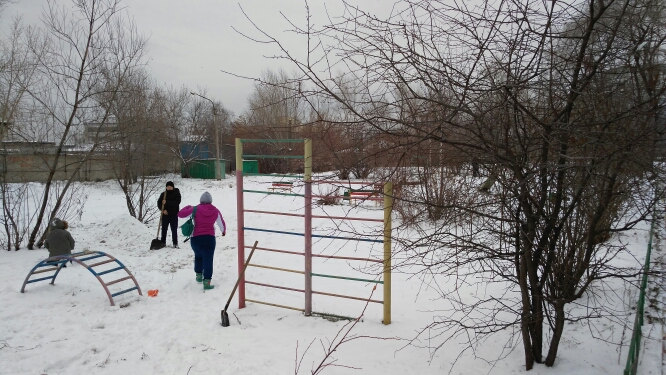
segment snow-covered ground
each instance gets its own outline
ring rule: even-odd
[[[183,205],[197,203],[202,191],[209,191],[228,222],[227,237],[217,236],[213,281],[216,289],[204,292],[194,279],[193,254],[188,244],[151,252],[148,247],[156,232],[156,223],[146,226],[129,216],[120,190],[111,181],[89,185],[89,197],[81,220],[70,223],[70,230],[77,243],[75,251],[102,251],[117,257],[134,274],[145,296],[132,292],[115,297],[116,306],[111,306],[100,284],[87,270],[76,264],[63,270],[53,286],[46,281],[28,284],[23,295],[19,290],[28,271],[48,254],[46,250],[0,251],[0,374],[294,374],[300,362],[300,374],[306,374],[324,358],[323,351],[347,322],[304,316],[298,311],[251,303],[241,310],[235,297],[230,308],[231,327],[220,326],[220,313],[237,278],[237,225],[235,180],[230,177],[221,182],[174,178],[183,196]],[[443,374],[513,374],[525,372],[520,345],[498,363],[488,363],[502,354],[507,336],[501,333],[481,343],[474,353],[469,350],[458,356],[467,343],[462,336],[433,352],[425,335],[410,343],[417,333],[441,313],[442,303],[437,292],[404,270],[393,273],[392,324],[382,325],[382,305],[370,303],[362,321],[350,332],[358,338],[342,344],[333,355],[335,367],[328,367],[322,374]],[[618,374],[623,370],[632,320],[627,316],[626,327],[613,322],[597,324],[603,329],[594,333],[582,324],[567,324],[556,364],[551,370],[538,364],[531,374]],[[322,239],[314,241],[313,252],[358,257],[381,257],[381,244]],[[320,258],[313,263],[313,272],[376,280],[377,266],[355,261],[325,260]],[[303,198],[246,194],[246,209],[301,213]],[[657,339],[645,339],[641,372],[657,374],[661,372],[661,325],[646,323],[645,332]],[[303,232],[302,218],[247,213],[245,226],[291,232]],[[369,298],[375,284],[322,278],[313,279],[314,290]],[[300,308],[304,307],[301,293],[248,285],[247,298]],[[364,302],[314,295],[313,311],[358,317]],[[303,275],[250,267],[246,276],[248,280],[303,289]],[[303,237],[246,232],[246,245],[258,240],[263,247],[302,251]],[[256,251],[252,263],[303,271],[303,256]],[[317,218],[313,225],[315,234],[345,235],[346,225]],[[648,235],[644,227],[629,236],[638,263],[645,252]],[[369,203],[349,215],[382,219],[382,210]],[[350,206],[327,206],[315,209],[314,215],[344,215]],[[245,189],[267,190],[269,179],[257,177],[245,179]],[[371,235],[380,229],[381,223],[363,223],[356,226]],[[625,296],[628,304],[635,303],[636,293],[616,293]],[[371,298],[382,299],[381,284]],[[157,297],[147,297],[147,290],[159,289]],[[658,244],[654,257],[660,259],[662,251]],[[611,343],[623,340],[623,346]]]

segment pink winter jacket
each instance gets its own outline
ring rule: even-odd
[[[217,208],[211,204],[202,203],[197,206],[197,210],[194,217],[194,230],[192,235],[193,237],[203,235],[215,235],[215,231],[214,224],[217,224],[221,231],[223,236],[226,235],[226,224],[221,214]],[[190,216],[193,210],[193,206],[189,205],[180,210],[178,213],[178,218],[185,218]]]

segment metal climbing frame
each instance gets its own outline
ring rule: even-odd
[[[301,255],[305,257],[304,271],[281,268],[255,264],[248,264],[250,266],[288,272],[303,274],[305,279],[304,290],[248,281],[242,276],[238,287],[239,303],[239,308],[244,308],[246,301],[302,311],[308,316],[312,315],[312,294],[317,294],[335,297],[367,301],[363,298],[315,291],[312,290],[312,276],[383,284],[383,300],[370,300],[370,302],[383,304],[383,324],[391,324],[391,214],[393,203],[392,183],[388,183],[383,186],[384,219],[376,219],[341,217],[322,216],[312,215],[312,198],[324,198],[312,195],[312,143],[311,139],[297,140],[250,140],[237,138],[235,143],[236,149],[237,210],[238,216],[238,267],[240,275],[243,269],[245,258],[244,250],[251,247],[245,246],[244,231],[252,231],[300,236],[304,237],[305,253],[299,252],[257,247],[258,250],[297,255]],[[266,158],[297,158],[304,159],[304,172],[303,176],[304,194],[248,190],[243,189],[243,157]],[[367,261],[383,263],[383,280],[371,280],[312,273],[312,257],[350,260]],[[312,218],[372,221],[383,223],[383,240],[374,239],[318,235],[312,234]],[[384,260],[363,258],[321,255],[312,253],[312,238],[325,238],[383,243],[384,251]],[[254,210],[245,210],[244,205],[244,193],[255,193],[273,195],[303,197],[305,201],[304,208],[304,214],[299,214]],[[245,298],[245,283],[261,286],[300,292],[305,293],[305,304],[304,309],[274,304]],[[301,217],[305,218],[304,233],[285,232],[245,226],[244,217],[246,212],[254,213]],[[304,142],[304,156],[269,155],[243,155],[243,143],[250,142]],[[274,177],[301,177],[300,175],[280,175],[270,174]],[[320,183],[332,183],[332,181],[320,181]],[[250,173],[249,175],[263,175],[258,173]],[[322,315],[332,315],[319,313],[314,313]],[[334,198],[346,198],[342,196]],[[379,198],[368,198],[371,200]]]
[[[46,280],[51,280],[50,284],[54,284],[56,278],[63,267],[68,261],[75,262],[83,266],[96,277],[104,289],[109,299],[111,306],[115,306],[113,297],[135,290],[142,296],[141,290],[136,280],[129,270],[118,260],[114,257],[103,252],[81,252],[73,254],[57,256],[51,257],[41,261],[29,272],[25,279],[20,292],[24,293],[27,284]],[[135,286],[112,294],[107,286],[119,283],[131,279]],[[109,282],[102,280],[101,276],[123,270],[126,272],[127,276],[119,278]],[[103,270],[99,272],[92,268],[112,263],[116,263],[117,267]],[[55,271],[51,276],[29,279],[32,275],[50,272]],[[98,259],[98,261],[91,263],[83,263],[94,259]],[[99,259],[104,257],[108,259]]]

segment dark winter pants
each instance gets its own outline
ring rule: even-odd
[[[197,273],[203,273],[203,279],[211,279],[213,272],[213,261],[216,244],[215,236],[211,235],[199,235],[201,236],[191,237],[190,243],[195,255],[194,262],[194,271]]]
[[[166,239],[168,227],[171,226],[171,231],[173,243],[176,246],[178,242],[177,237],[178,222],[178,218],[177,213],[173,215],[162,215],[162,223],[161,242],[166,244]]]

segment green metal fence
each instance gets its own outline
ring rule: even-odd
[[[654,230],[656,219],[656,214],[653,214],[650,231],[645,263],[643,267],[643,273],[640,285],[640,289],[635,318],[632,337],[630,344],[628,358],[624,372],[624,375],[636,375],[642,334],[642,329],[644,317],[644,311],[645,293],[647,286],[648,277]]]
[[[193,160],[188,163],[188,171],[189,177],[193,178],[210,179],[215,179],[215,167],[216,159],[205,159],[201,160]],[[220,160],[220,175],[223,180],[225,177],[225,172],[226,168],[225,164],[225,160]],[[185,168],[183,165],[181,168],[181,176],[185,178]]]
[[[259,164],[257,160],[243,160],[243,166],[242,164],[244,174],[258,174],[259,172]]]

